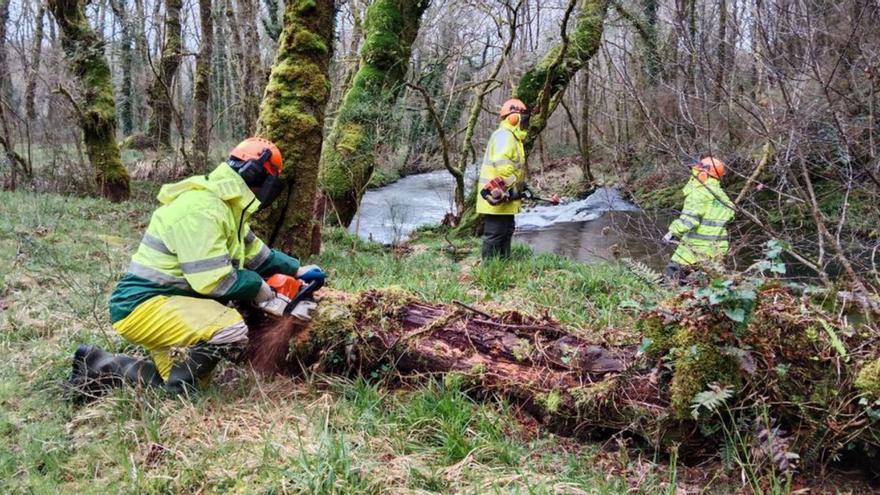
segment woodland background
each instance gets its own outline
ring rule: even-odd
[[[462,182],[460,171],[477,165],[500,103],[513,93],[536,108],[529,145],[533,176],[561,157],[581,166],[583,182],[573,189],[589,190],[599,170],[623,186],[645,207],[672,207],[689,158],[704,152],[720,155],[734,172],[726,184],[739,207],[743,239],[780,238],[793,256],[825,280],[841,272],[861,286],[878,284],[876,210],[880,165],[877,158],[878,4],[874,1],[661,0],[479,1],[352,1],[204,0],[198,2],[160,1],[4,0],[0,6],[0,81],[4,187],[127,198],[129,177],[163,179],[209,170],[240,138],[256,133],[278,140],[296,184],[284,205],[276,206],[263,225],[270,239],[302,254],[319,244],[301,233],[326,219],[348,224],[366,187],[409,173],[445,167]],[[450,209],[460,216],[467,207],[462,191]],[[117,141],[128,172],[118,166]]]

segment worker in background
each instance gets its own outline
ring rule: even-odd
[[[268,308],[284,307],[273,290],[263,279],[277,273],[296,276],[306,282],[326,277],[318,266],[301,266],[298,260],[277,250],[270,249],[252,232],[248,221],[253,213],[271,204],[284,188],[279,176],[283,168],[280,150],[270,140],[250,138],[233,148],[226,163],[222,163],[207,175],[193,177],[163,186],[157,196],[161,206],[156,209],[126,272],[110,297],[109,308],[113,328],[127,340],[149,350],[150,359],[106,352],[92,345],[81,345],[75,352],[70,386],[81,395],[93,395],[124,382],[164,388],[173,393],[189,392],[200,381],[207,379],[220,359],[234,357],[247,343],[248,329],[240,313],[225,303],[232,301],[244,301]],[[306,311],[300,317],[307,320],[310,312]]]
[[[476,204],[477,213],[483,215],[484,225],[483,233],[482,256],[484,260],[494,257],[506,258],[510,256],[512,238],[515,228],[515,216],[520,210],[523,197],[527,197],[531,194],[525,184],[525,155],[523,142],[527,134],[530,114],[526,105],[518,99],[508,99],[502,106],[499,114],[501,122],[489,139],[481,166]]]
[[[666,277],[673,280],[681,279],[694,269],[719,260],[727,253],[729,246],[726,224],[735,216],[732,203],[721,187],[720,180],[726,172],[725,164],[720,160],[710,155],[702,155],[700,161],[692,165],[692,176],[683,189],[685,199],[680,216],[670,224],[668,233],[662,238],[665,243],[672,243],[674,238],[679,240],[677,247],[666,270]]]

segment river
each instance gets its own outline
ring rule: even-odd
[[[670,253],[668,248],[658,246],[657,240],[663,235],[668,219],[657,220],[624,199],[619,190],[612,188],[600,188],[586,198],[557,206],[545,205],[527,207],[516,218],[517,228],[514,240],[529,245],[537,253],[555,253],[578,261],[589,262],[625,257],[636,259],[657,270],[662,269]],[[386,244],[403,242],[419,226],[437,224],[452,207],[454,181],[445,170],[407,176],[389,185],[367,191],[363,198],[358,213],[348,230],[363,238]]]

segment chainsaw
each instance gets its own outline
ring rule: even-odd
[[[508,201],[521,200],[526,200],[547,203],[553,205],[559,205],[561,201],[558,195],[554,194],[549,198],[544,198],[537,196],[531,188],[527,184],[523,184],[522,192],[516,189],[506,190],[508,181],[501,177],[489,181],[480,192],[481,196],[490,204],[497,205]],[[496,200],[492,199],[492,189],[500,189],[506,191],[501,198]]]
[[[269,313],[284,316],[290,315],[303,319],[308,319],[309,311],[315,307],[314,295],[324,284],[323,278],[306,282],[293,276],[281,274],[275,274],[268,278],[265,282],[276,292],[278,303],[262,308]],[[280,307],[283,302],[283,308]]]

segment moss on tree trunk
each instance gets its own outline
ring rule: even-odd
[[[209,169],[208,156],[210,137],[209,114],[208,110],[210,97],[210,82],[212,74],[213,35],[214,31],[212,9],[212,0],[199,0],[200,19],[202,40],[200,50],[197,58],[194,78],[193,97],[194,102],[191,156],[193,169],[196,173]]]
[[[71,69],[78,82],[81,97],[76,104],[86,151],[92,166],[100,195],[113,201],[120,201],[129,198],[129,176],[122,164],[120,153],[116,140],[116,114],[110,69],[103,52],[103,42],[90,26],[85,15],[85,2],[81,0],[49,0],[49,6],[61,30],[61,42]]]
[[[392,105],[403,87],[413,42],[418,32],[421,16],[429,4],[428,0],[407,1],[399,0],[377,0],[368,8],[365,21],[365,41],[360,55],[361,63],[350,90],[346,94],[323,151],[319,183],[329,197],[341,223],[347,226],[356,213],[360,199],[372,174],[376,158],[376,147],[382,137],[382,129]]]
[[[285,165],[282,175],[286,184],[285,192],[262,218],[259,227],[271,244],[302,257],[311,252],[311,240],[314,222],[313,214],[322,141],[325,108],[330,92],[329,65],[332,54],[334,3],[329,0],[290,0],[285,6],[284,27],[280,36],[278,50],[261,106],[258,128],[258,134],[277,143],[282,153]]]
[[[182,0],[166,0],[165,37],[161,56],[153,82],[148,91],[149,104],[152,109],[152,113],[149,120],[147,133],[157,148],[171,148],[171,126],[173,110],[172,93],[174,79],[177,74],[180,62],[180,54],[182,46],[180,13],[182,6]]]
[[[568,34],[568,43],[562,42],[553,46],[538,62],[521,76],[516,89],[516,96],[530,107],[533,112],[525,145],[527,154],[547,124],[549,118],[557,107],[568,85],[576,73],[586,65],[599,48],[603,31],[604,20],[608,4],[607,0],[581,0],[573,31]]]

